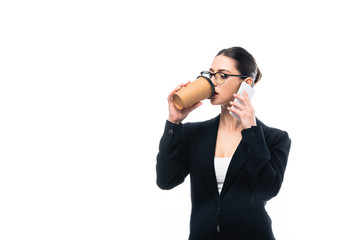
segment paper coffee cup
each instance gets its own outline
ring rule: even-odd
[[[192,105],[205,99],[210,98],[214,95],[215,89],[214,85],[210,79],[206,77],[200,76],[199,76],[196,80],[191,83],[177,92],[173,95],[173,102],[176,108],[181,109],[192,106]]]

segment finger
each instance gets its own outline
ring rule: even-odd
[[[234,97],[238,99],[239,101],[240,99],[240,103],[243,105],[246,105],[246,103],[245,99],[242,95],[238,94],[234,94]]]
[[[179,91],[180,89],[186,86],[191,82],[189,81],[190,82],[180,84],[180,85],[175,88],[168,96],[168,100],[172,100],[172,95]]]
[[[240,116],[242,116],[242,111],[238,109],[233,106],[231,107],[227,107],[228,110]]]
[[[251,107],[250,102],[250,101],[248,97],[243,96],[239,94],[234,94],[234,98],[235,97],[240,100],[243,106],[248,107],[250,105]],[[244,92],[245,94],[245,91]]]
[[[191,83],[189,80],[188,82],[180,84],[178,87],[180,89],[184,87],[185,87]]]
[[[243,95],[245,98],[249,96],[248,95],[246,91],[243,91]]]
[[[191,112],[192,111],[198,107],[202,105],[202,103],[200,102],[198,102],[196,103],[191,106],[184,108],[183,110],[187,112]]]
[[[197,108],[202,105],[202,102],[197,102],[199,103],[196,103],[190,107],[191,110],[189,111],[192,111],[196,109]]]
[[[234,102],[230,101],[230,103],[232,106],[240,108],[241,111],[242,109],[243,111],[244,107],[241,103],[237,102]]]
[[[183,115],[186,116],[191,112],[197,108],[202,105],[202,102],[197,102],[199,103],[196,103],[193,105],[189,107],[184,108],[180,110]]]
[[[236,98],[237,98],[241,97],[241,95],[236,93],[235,93],[232,95]]]
[[[243,93],[243,95],[244,99],[247,104],[250,104],[250,101],[249,96],[245,90]]]
[[[240,100],[244,101],[243,100],[245,99],[244,96],[243,96],[240,94],[233,94],[234,97],[239,99]]]

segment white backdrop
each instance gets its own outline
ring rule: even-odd
[[[359,102],[358,85],[359,43],[358,24],[360,20],[356,1],[183,1],[179,2],[167,1],[0,1],[0,239],[187,239],[189,231],[190,201],[189,180],[171,191],[162,191],[156,187],[155,165],[158,145],[167,117],[167,94],[180,83],[195,79],[201,70],[207,70],[218,50],[234,46],[242,46],[254,55],[264,76],[255,89],[253,104],[257,115],[265,124],[287,130],[292,140],[292,147],[282,189],[277,197],[267,203],[267,209],[273,221],[274,232],[278,240],[317,239],[360,239],[358,228],[360,209],[358,162],[359,113],[356,106]],[[204,105],[191,114],[186,121],[202,121],[216,116],[221,111],[204,100]]]

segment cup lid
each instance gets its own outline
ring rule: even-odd
[[[203,76],[199,76],[196,78],[200,78],[201,77],[207,80],[209,83],[211,87],[211,95],[208,99],[212,98],[215,92],[215,87],[213,83],[208,77]]]

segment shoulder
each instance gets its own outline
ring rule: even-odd
[[[219,122],[219,115],[211,119],[205,121],[193,122],[188,122],[183,124],[184,132],[188,134],[196,134],[201,132],[207,129],[217,127]]]
[[[257,125],[262,127],[264,136],[267,143],[270,144],[280,141],[291,142],[291,140],[288,134],[285,130],[283,130],[276,128],[268,126],[262,122],[258,119],[257,120]]]

